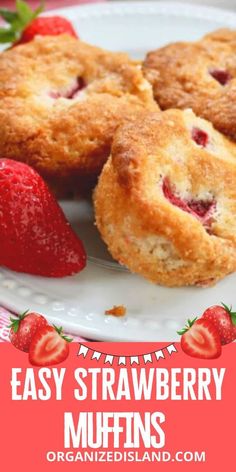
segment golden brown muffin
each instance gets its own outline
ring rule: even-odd
[[[153,87],[155,98],[160,105],[162,109],[175,108],[192,108],[196,114],[211,121],[217,129],[236,141],[236,31],[222,29],[209,34],[199,41],[193,43],[187,42],[180,42],[172,44],[147,54],[143,67],[145,77],[149,80]]]
[[[94,196],[97,226],[112,256],[123,265],[153,282],[169,286],[198,285],[204,286],[211,285],[228,274],[236,270],[236,145],[215,130],[212,124],[198,117],[190,110],[169,110],[162,113],[145,113],[136,120],[120,127],[115,135],[111,155],[102,172]]]
[[[38,170],[42,175],[54,183],[64,184],[69,189],[78,186],[78,179],[93,179],[100,171],[109,154],[113,133],[122,120],[127,119],[135,113],[140,112],[144,107],[151,108],[155,107],[151,86],[143,77],[140,65],[130,60],[126,54],[109,52],[82,42],[69,36],[63,35],[55,37],[38,37],[30,43],[13,48],[0,55],[0,155],[28,163]]]

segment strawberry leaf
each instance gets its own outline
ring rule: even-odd
[[[236,313],[231,313],[231,318],[232,324],[236,326]]]
[[[232,306],[228,307],[227,305],[222,302],[221,303],[221,304],[228,313],[230,314],[232,310]]]
[[[11,329],[15,332],[13,333],[17,333],[18,330],[20,326],[21,321],[25,318],[29,310],[27,310],[24,312],[16,318],[10,317],[11,324],[7,326]]]
[[[25,1],[21,0],[16,0],[16,9],[20,18],[24,24],[29,23],[27,22],[31,21],[33,15],[33,11],[31,8]]]
[[[0,8],[0,15],[6,22],[10,24],[16,20],[18,18],[18,14],[15,12],[8,10],[5,8]]]
[[[178,331],[177,330],[177,334],[181,336],[186,333],[187,329],[183,328],[182,330]]]
[[[229,315],[230,315],[231,319],[233,325],[236,325],[236,312],[233,312],[232,309],[232,304],[229,308],[227,305],[222,302],[221,303],[222,305]]]
[[[63,335],[62,337],[66,342],[71,343],[73,340],[73,338],[69,338],[69,337]]]
[[[197,318],[196,316],[193,320],[189,319],[188,319],[186,324],[184,328],[179,331],[177,331],[177,334],[181,335],[181,336],[187,332],[194,324],[197,319]]]
[[[34,19],[38,16],[44,11],[45,7],[45,0],[41,0],[39,7],[33,12],[33,19]]]
[[[57,326],[53,324],[53,326],[55,330],[61,337],[63,339],[67,342],[69,343],[73,341],[73,338],[70,338],[63,334],[63,328],[61,327],[57,327]]]
[[[57,327],[57,326],[53,324],[53,326],[56,332],[60,335],[62,334],[63,328],[61,327]]]
[[[0,43],[9,43],[13,42],[16,38],[15,32],[10,29],[4,28],[0,28]]]
[[[34,12],[31,8],[25,1],[21,0],[16,0],[16,12],[11,11],[4,8],[0,8],[0,16],[8,23],[9,27],[7,28],[0,28],[0,43],[13,43],[19,39],[21,35],[24,30],[43,10],[45,5],[45,1],[43,0],[40,1],[38,8]]]
[[[19,328],[20,323],[20,319],[18,318],[14,318],[10,317],[11,324],[7,326],[9,327],[8,328],[12,329],[14,332],[14,333],[18,333],[17,332]]]

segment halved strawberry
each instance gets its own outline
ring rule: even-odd
[[[44,327],[37,331],[31,342],[29,353],[29,360],[32,365],[39,366],[49,366],[61,363],[68,357],[69,353],[69,344],[73,339],[66,337],[63,333],[62,328],[58,328],[54,325]]]
[[[221,344],[224,345],[233,342],[236,338],[236,312],[232,312],[232,307],[228,307],[228,306],[222,303],[222,306],[216,305],[210,307],[203,313],[202,318],[209,320],[214,325],[218,332],[220,337]]]
[[[39,329],[43,327],[47,326],[47,321],[44,316],[34,312],[30,313],[29,314],[26,310],[23,314],[16,318],[10,317],[11,323],[9,326],[10,330],[9,338],[11,342],[16,348],[25,352],[29,352],[29,349],[32,339],[37,331]]]
[[[181,341],[181,346],[183,351],[188,355],[192,357],[203,359],[213,359],[218,358],[221,354],[221,344],[219,335],[216,328],[211,322],[206,319],[199,319],[195,318],[193,321],[189,320],[184,329],[183,329],[177,333],[182,336]]]

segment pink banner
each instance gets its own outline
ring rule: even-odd
[[[29,472],[83,470],[87,471],[124,470],[198,471],[233,470],[234,456],[234,436],[235,410],[234,406],[235,388],[235,365],[236,344],[231,344],[225,347],[221,357],[213,361],[196,360],[185,355],[178,344],[122,343],[95,343],[85,344],[73,343],[70,347],[70,355],[64,363],[53,367],[35,368],[29,363],[28,356],[7,343],[2,343],[0,371],[1,385],[1,463],[3,470],[23,470]]]

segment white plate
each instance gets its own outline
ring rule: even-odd
[[[91,208],[88,203],[64,202],[63,207],[69,219],[82,237],[90,257],[103,259],[104,263],[99,263],[91,259],[86,269],[77,276],[59,280],[29,276],[12,272],[4,269],[0,269],[0,302],[19,313],[28,308],[45,313],[52,322],[62,326],[71,333],[83,335],[91,339],[114,341],[173,341],[178,338],[175,331],[182,327],[187,317],[200,314],[207,306],[223,301],[227,303],[236,303],[235,294],[236,276],[230,276],[213,288],[208,289],[192,288],[171,289],[155,286],[121,268],[112,262],[93,225],[93,217]],[[142,3],[119,3],[94,5],[62,9],[55,12],[69,18],[77,28],[80,35],[84,40],[112,50],[126,50],[134,57],[142,58],[147,51],[169,42],[179,40],[193,40],[212,30],[221,27],[236,27],[236,15],[231,12],[209,8],[174,3],[144,2]],[[128,315],[123,318],[107,317],[103,311],[116,305],[124,304],[127,308]]]

